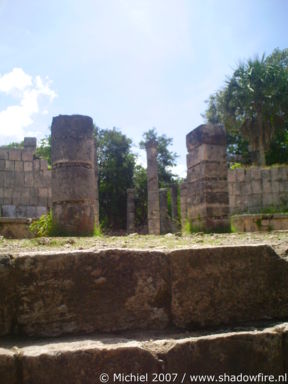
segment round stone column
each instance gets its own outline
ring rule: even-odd
[[[74,115],[70,116],[64,115],[60,115],[53,118],[51,132],[52,179],[52,207],[53,221],[56,230],[59,234],[80,236],[93,234],[95,217],[94,213],[95,193],[94,154],[93,121],[89,116]]]

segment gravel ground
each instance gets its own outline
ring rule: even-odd
[[[133,234],[126,236],[75,237],[57,238],[44,238],[13,240],[0,238],[0,253],[6,253],[15,254],[30,251],[65,250],[69,249],[73,250],[82,249],[128,248],[137,249],[150,249],[165,250],[209,247],[227,245],[245,245],[266,244],[271,245],[280,256],[288,259],[288,231],[273,231],[271,232],[237,233],[227,234],[207,234],[199,233],[186,236],[181,236],[170,234],[159,236],[141,235]]]

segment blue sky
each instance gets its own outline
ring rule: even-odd
[[[102,128],[118,127],[138,145],[143,132],[155,126],[159,134],[165,134],[174,140],[173,150],[179,154],[177,171],[183,175],[186,154],[185,135],[204,121],[201,115],[205,109],[205,100],[223,84],[226,76],[230,75],[239,61],[265,53],[270,54],[275,47],[283,49],[288,47],[288,0],[192,0],[48,0],[0,0],[0,145],[22,140],[24,136],[36,136],[40,138],[48,134],[52,117],[61,114],[82,114],[91,116],[96,124]],[[142,152],[142,162],[146,158]]]

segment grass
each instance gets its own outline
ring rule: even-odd
[[[102,233],[101,225],[96,225],[95,223],[93,235],[95,237],[103,236],[103,231]]]
[[[181,249],[205,247],[210,246],[260,244],[266,243],[271,244],[279,244],[288,249],[288,243],[287,238],[288,231],[276,232],[267,233],[263,232],[253,233],[207,234],[201,233],[179,236],[174,235],[164,236],[141,235],[115,236],[81,237],[42,237],[31,239],[14,240],[2,239],[0,242],[0,253],[17,253],[25,251],[69,250],[94,249],[121,248],[157,250],[164,250]]]
[[[51,209],[47,214],[42,215],[39,219],[33,221],[29,227],[29,229],[33,235],[33,236],[38,237],[47,237],[51,236],[55,237],[59,236],[68,237],[70,236],[61,232],[57,227],[55,223],[53,223],[52,213]],[[102,230],[100,225],[95,225],[94,227],[93,236],[97,237],[102,236]],[[86,236],[90,236],[89,234]]]

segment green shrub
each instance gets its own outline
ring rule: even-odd
[[[49,211],[49,213],[43,215],[38,219],[34,221],[30,224],[29,229],[36,237],[51,236],[53,236],[54,228],[53,229],[52,215],[52,211]]]
[[[68,236],[68,234],[64,233],[58,229],[52,219],[52,211],[50,210],[48,214],[44,214],[38,219],[32,222],[29,227],[30,231],[32,232],[35,237],[59,236]],[[102,236],[102,230],[100,224],[99,226],[95,225],[94,228],[93,236]]]
[[[103,235],[102,229],[100,224],[99,226],[98,224],[98,227],[95,223],[93,235],[95,237],[99,237]]]
[[[232,170],[240,168],[243,168],[243,164],[239,163],[235,162],[237,163],[233,163],[230,165],[230,169]]]

